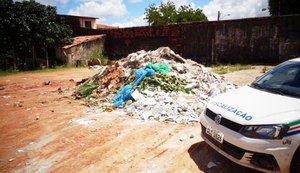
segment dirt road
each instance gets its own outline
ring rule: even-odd
[[[22,74],[0,77],[0,150],[0,172],[119,172],[140,172],[144,173],[169,172],[200,172],[227,173],[240,172],[249,173],[255,171],[239,166],[224,158],[208,146],[200,137],[200,124],[188,125],[169,124],[152,121],[144,122],[124,115],[108,113],[100,113],[95,110],[87,108],[82,101],[75,100],[70,96],[77,81],[92,75],[97,72],[87,69],[70,69],[62,71],[41,73]],[[43,85],[46,80],[50,81],[50,85]]]

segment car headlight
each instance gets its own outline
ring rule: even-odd
[[[286,125],[246,125],[248,126],[243,126],[240,131],[241,134],[245,136],[250,138],[265,139],[280,139],[283,137],[284,137],[288,130],[288,126]]]

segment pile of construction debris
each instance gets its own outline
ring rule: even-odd
[[[150,120],[152,119],[165,122],[186,123],[199,122],[199,117],[203,112],[206,104],[208,100],[219,93],[223,93],[231,89],[235,88],[234,85],[225,81],[219,76],[208,71],[204,66],[193,61],[185,59],[176,54],[169,47],[162,47],[154,51],[140,51],[133,53],[109,66],[102,68],[97,74],[86,81],[77,89],[76,93],[77,97],[85,97],[91,100],[97,100],[103,111],[110,110],[115,110],[122,111],[129,115],[142,120]]]

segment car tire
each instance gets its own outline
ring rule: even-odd
[[[300,148],[298,148],[294,156],[292,161],[290,173],[300,173]]]

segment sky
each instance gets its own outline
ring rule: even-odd
[[[42,4],[56,6],[58,15],[59,14],[82,16],[97,17],[97,23],[121,27],[125,27],[146,26],[147,24],[144,13],[146,8],[148,8],[150,4],[156,4],[158,7],[162,1],[163,3],[170,1],[174,2],[177,8],[183,5],[189,5],[194,9],[198,8],[203,10],[203,13],[207,16],[209,21],[213,21],[217,20],[218,10],[221,13],[220,20],[239,19],[244,18],[265,16],[269,16],[268,5],[268,0],[35,0]]]

